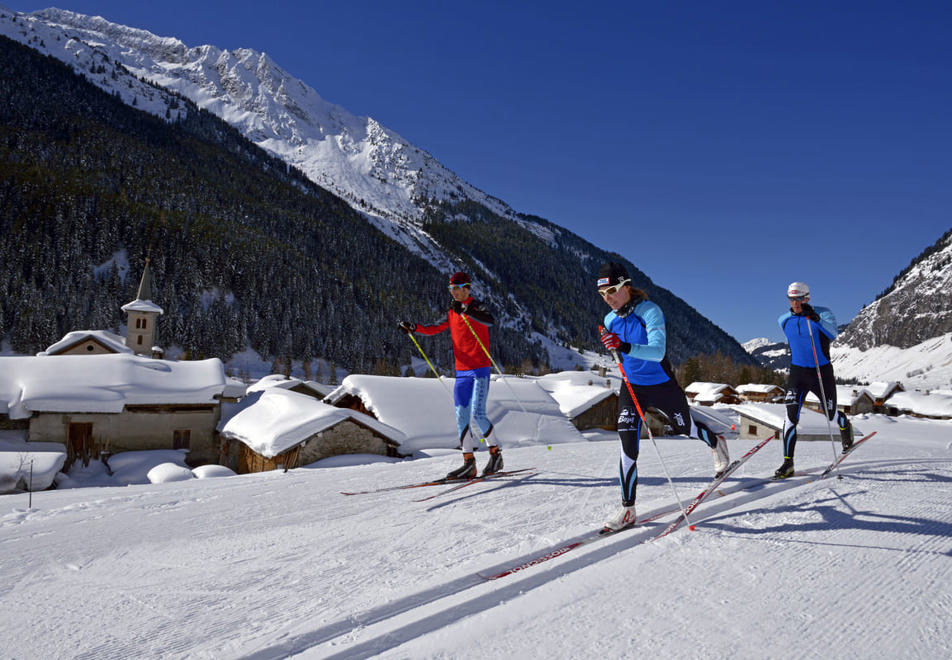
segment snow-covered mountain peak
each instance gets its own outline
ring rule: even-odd
[[[465,182],[427,153],[370,117],[359,117],[323,99],[315,90],[280,67],[269,55],[250,48],[224,49],[211,45],[189,47],[177,38],[157,36],[145,30],[116,25],[100,17],[92,17],[65,10],[49,9],[29,14],[14,13],[16,22],[31,29],[4,30],[9,36],[61,59],[111,93],[121,86],[102,76],[88,75],[102,67],[104,61],[118,62],[134,76],[183,96],[228,122],[253,142],[298,169],[315,182],[343,198],[385,232],[442,269],[453,261],[422,229],[422,218],[432,202],[471,200],[518,223],[548,241],[554,240],[550,229],[520,219],[508,205]],[[136,94],[137,107],[171,119],[179,116],[168,109],[174,102],[143,103]],[[74,44],[69,48],[50,46],[64,38]],[[41,32],[52,38],[38,40],[33,37]],[[132,105],[127,91],[124,100]]]
[[[757,349],[775,343],[767,337],[760,337],[759,338],[755,338],[742,343],[743,348],[748,352],[751,353]]]
[[[102,37],[102,45],[111,45],[134,49],[140,53],[157,56],[164,59],[175,58],[184,59],[187,48],[183,42],[173,37],[160,37],[145,30],[112,23],[99,16],[89,16],[62,9],[50,8],[23,15],[25,17],[35,17],[51,27],[58,27],[64,30],[77,32],[77,36],[92,45],[96,45],[95,39],[86,39],[98,35]]]

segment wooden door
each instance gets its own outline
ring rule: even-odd
[[[69,423],[68,428],[67,459],[67,464],[71,465],[74,460],[79,459],[83,461],[83,465],[87,467],[91,455],[94,450],[92,433],[93,423]]]

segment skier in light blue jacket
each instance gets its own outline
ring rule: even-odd
[[[853,444],[852,426],[846,415],[836,407],[836,384],[829,349],[830,341],[837,336],[837,326],[834,314],[826,307],[814,307],[809,304],[810,292],[808,285],[802,282],[793,282],[788,287],[789,311],[779,317],[778,322],[787,339],[791,355],[791,364],[785,398],[786,414],[783,431],[783,463],[773,476],[779,480],[794,475],[794,456],[797,439],[797,428],[803,403],[808,393],[813,392],[823,403],[823,408],[831,421],[836,419],[840,431],[842,448],[845,453]]]
[[[713,452],[715,473],[720,473],[730,465],[727,443],[703,424],[693,421],[685,395],[677,381],[666,355],[666,332],[664,314],[658,305],[648,300],[645,292],[630,285],[631,280],[623,265],[608,262],[600,270],[597,281],[598,291],[611,310],[604,318],[603,324],[606,331],[600,338],[607,349],[621,357],[623,369],[642,411],[652,408],[664,414],[674,433],[700,438]],[[622,385],[619,395],[617,429],[621,445],[619,476],[622,493],[622,509],[604,524],[607,529],[616,530],[635,524],[635,501],[638,478],[637,463],[642,422],[627,387]]]

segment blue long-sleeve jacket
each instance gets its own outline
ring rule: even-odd
[[[650,301],[642,300],[626,315],[620,316],[614,311],[609,312],[604,319],[605,328],[618,335],[621,341],[631,344],[629,352],[621,354],[623,368],[630,382],[634,385],[654,385],[666,382],[671,378],[662,365],[666,352],[666,333],[664,316],[659,306]]]
[[[816,323],[808,320],[807,316],[797,315],[790,311],[780,316],[778,322],[786,337],[790,348],[792,364],[801,367],[817,367],[830,363],[829,343],[837,336],[837,326],[835,317],[830,309],[818,306],[813,308],[820,318],[820,322]],[[814,345],[816,349],[816,361],[814,357]],[[811,330],[814,338],[811,343]]]

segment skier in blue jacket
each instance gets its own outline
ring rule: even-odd
[[[791,364],[785,397],[786,413],[783,430],[783,463],[775,473],[775,478],[784,479],[794,474],[794,456],[797,439],[797,427],[803,403],[808,393],[812,391],[820,400],[830,420],[836,419],[840,431],[842,448],[844,452],[852,446],[853,440],[852,426],[846,415],[836,407],[836,384],[829,349],[830,341],[837,336],[837,326],[834,314],[826,307],[813,307],[809,304],[810,292],[808,285],[802,282],[793,282],[788,287],[787,294],[791,310],[779,317],[778,322],[788,341],[791,357]]]
[[[598,291],[611,310],[604,318],[605,333],[600,337],[607,350],[620,354],[625,374],[643,412],[653,408],[663,414],[675,433],[701,438],[713,451],[715,472],[719,474],[729,466],[727,443],[703,424],[692,419],[686,397],[678,383],[666,355],[666,333],[664,316],[659,306],[649,300],[645,291],[632,287],[625,267],[616,263],[606,263],[599,272],[597,282]],[[622,509],[604,524],[607,529],[616,530],[636,523],[635,504],[638,477],[637,468],[642,422],[627,387],[622,385],[619,396],[617,430],[621,444],[619,478],[622,494]]]

